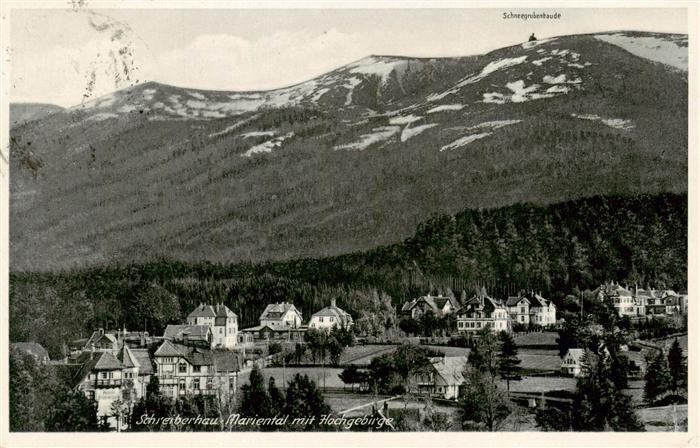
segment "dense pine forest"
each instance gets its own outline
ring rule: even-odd
[[[232,264],[196,263],[158,259],[148,263],[89,268],[51,273],[12,272],[10,276],[10,341],[37,341],[48,349],[52,357],[60,356],[68,342],[86,335],[96,327],[142,329],[159,334],[167,323],[181,321],[198,302],[223,302],[238,314],[241,328],[254,325],[267,302],[290,301],[300,308],[305,319],[336,297],[338,305],[364,321],[370,328],[394,325],[395,311],[407,299],[426,292],[469,291],[483,285],[498,299],[524,288],[538,290],[559,303],[568,294],[592,288],[608,280],[683,291],[687,286],[687,195],[675,194],[595,197],[544,206],[521,204],[496,209],[466,210],[453,216],[435,214],[418,226],[414,235],[401,243],[331,258],[295,260],[257,264],[240,263]]]

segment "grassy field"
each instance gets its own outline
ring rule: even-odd
[[[674,407],[670,405],[668,406],[649,408],[643,408],[636,411],[638,415],[644,424],[646,431],[652,431],[661,432],[674,431]],[[687,405],[676,405],[675,418],[678,426],[677,430],[682,431],[687,430],[688,409]]]
[[[510,386],[510,390],[513,392],[525,392],[536,393],[547,392],[555,390],[561,390],[574,391],[576,388],[576,379],[563,377],[524,377],[519,381],[511,381]],[[502,381],[503,385],[505,386],[505,381]]]
[[[378,356],[392,352],[396,349],[397,345],[355,345],[357,346],[347,347],[341,356],[340,361],[341,364],[353,364],[362,366],[365,365],[369,365],[372,359]]]
[[[318,388],[322,389],[324,386],[330,388],[343,388],[345,385],[338,376],[343,370],[339,368],[307,367],[287,367],[286,370],[280,367],[273,368],[264,368],[263,373],[267,381],[270,376],[274,377],[277,385],[282,389],[284,382],[284,376],[288,384],[296,373],[305,374],[316,383]],[[325,384],[324,381],[324,374],[325,376]]]
[[[558,350],[539,350],[519,349],[518,357],[521,361],[520,367],[525,369],[538,370],[554,370],[559,371],[561,364],[561,359],[558,354]]]
[[[519,335],[513,338],[518,346],[534,346],[541,345],[546,346],[557,345],[558,334],[554,332],[543,332],[539,333],[531,333]]]

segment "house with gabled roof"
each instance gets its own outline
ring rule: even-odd
[[[184,395],[216,395],[220,393],[232,393],[236,390],[240,363],[239,355],[231,351],[212,350],[180,344],[165,340],[154,353],[154,358],[161,391],[165,395],[174,398]]]
[[[187,316],[187,324],[194,326],[204,325],[210,327],[212,334],[212,346],[216,348],[233,349],[237,343],[238,324],[237,315],[221,302],[214,305],[201,303]]]
[[[505,305],[513,322],[518,324],[543,326],[556,324],[556,307],[553,302],[532,291],[522,291],[516,296],[509,296]]]
[[[491,332],[496,333],[503,331],[509,332],[512,331],[511,319],[505,306],[499,301],[489,296],[483,287],[477,294],[468,299],[462,308],[457,313],[457,331],[464,334],[476,333],[483,328],[488,328]]]
[[[268,326],[272,328],[280,327],[297,328],[301,326],[303,321],[301,313],[292,303],[283,302],[282,303],[268,304],[262,313],[259,319],[260,325],[261,327]]]
[[[600,300],[607,300],[611,302],[620,316],[627,316],[629,317],[645,315],[645,300],[617,282],[610,282],[602,285],[594,291],[595,296]]]
[[[415,374],[419,392],[426,393],[432,396],[447,399],[455,400],[459,398],[460,390],[465,381],[463,374],[467,364],[467,356],[445,356],[431,358],[429,368]]]
[[[562,359],[561,368],[561,374],[570,376],[578,377],[582,375],[582,367],[585,350],[580,348],[569,348],[566,353]]]
[[[402,306],[401,313],[414,319],[417,319],[426,312],[431,311],[437,318],[455,312],[460,308],[459,303],[455,297],[438,295],[433,297],[430,293],[425,296],[420,297],[407,302]]]
[[[88,351],[108,351],[115,355],[119,349],[119,343],[117,335],[113,333],[106,333],[102,327],[92,333],[84,345],[83,350]]]
[[[207,348],[212,348],[214,344],[211,326],[203,325],[175,324],[171,324],[166,326],[163,336],[163,338],[174,342],[190,345],[201,346]]]
[[[90,352],[86,351],[79,355],[76,363],[79,367],[73,379],[75,387],[97,403],[97,413],[98,419],[105,421],[113,428],[125,425],[126,421],[118,421],[112,408],[114,402],[123,399],[123,364],[115,355],[108,351],[96,351]]]
[[[331,303],[329,307],[326,307],[315,313],[311,317],[308,327],[310,329],[317,329],[329,331],[334,327],[347,328],[351,327],[353,324],[353,319],[351,315],[335,305],[336,303],[335,299],[331,299]]]

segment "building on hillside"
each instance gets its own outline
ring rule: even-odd
[[[660,293],[654,289],[648,288],[647,289],[639,288],[635,285],[633,292],[633,296],[636,300],[636,302],[643,310],[640,315],[666,315],[666,301],[662,298]]]
[[[432,296],[428,293],[426,296],[422,296],[405,303],[402,307],[401,314],[405,316],[409,316],[414,319],[417,319],[425,313],[431,311],[437,318],[451,313],[455,313],[459,308],[459,303],[455,297],[451,296]]]
[[[430,366],[423,371],[416,374],[416,380],[419,392],[426,393],[432,396],[446,399],[455,400],[459,398],[461,388],[465,381],[463,374],[467,363],[467,356],[446,357],[435,357],[430,359]]]
[[[513,323],[542,326],[552,325],[556,324],[556,307],[552,301],[544,298],[539,294],[530,291],[528,292],[522,292],[515,296],[508,297],[506,303],[506,307]]]
[[[247,329],[244,329],[239,332],[237,336],[238,340],[237,345],[237,349],[249,349],[254,348],[255,344],[255,339],[253,333],[246,332]]]
[[[584,349],[576,348],[570,348],[566,353],[562,360],[561,367],[561,374],[570,376],[577,377],[582,376],[582,365],[584,354]]]
[[[109,352],[115,355],[118,353],[120,347],[117,332],[112,333],[105,332],[103,328],[100,328],[92,333],[86,342],[82,350],[85,351],[104,351]]]
[[[301,313],[293,304],[284,302],[282,303],[268,304],[259,319],[260,325],[261,327],[268,326],[272,328],[281,327],[296,328],[301,327],[303,319]]]
[[[236,352],[211,350],[174,343],[170,341],[164,341],[154,354],[154,358],[161,391],[164,395],[173,398],[185,395],[213,395],[235,393],[238,383],[238,373],[240,369],[240,361],[239,356]]]
[[[45,348],[39,344],[35,342],[16,342],[10,344],[11,348],[33,357],[37,363],[45,364],[49,362],[50,360],[49,354]]]
[[[504,305],[488,296],[484,287],[482,290],[474,296],[466,301],[463,307],[457,313],[457,328],[458,332],[468,334],[477,332],[483,328],[488,328],[495,333],[502,331],[510,332],[512,330],[511,319]]]
[[[239,334],[245,334],[250,336],[253,341],[277,341],[300,342],[304,341],[304,335],[308,328],[304,326],[294,328],[285,326],[277,326],[273,327],[268,325],[259,325],[259,326],[247,328],[240,331]]]
[[[196,325],[182,324],[172,325],[167,325],[167,326],[164,332],[163,338],[170,341],[187,345],[197,346],[207,348],[213,348],[214,344],[212,329],[213,328],[206,325]]]
[[[681,295],[672,290],[664,290],[660,292],[661,298],[665,304],[665,314],[670,315],[674,315],[681,314],[682,303]]]
[[[614,306],[620,317],[632,317],[645,315],[645,303],[644,299],[637,296],[628,289],[615,282],[611,282],[602,285],[594,291],[595,296],[600,300],[609,300]]]
[[[681,314],[687,314],[688,312],[688,296],[687,292],[684,291],[679,294],[679,302],[680,310]]]
[[[335,299],[331,299],[331,305],[322,309],[311,316],[308,327],[310,329],[316,329],[330,331],[333,327],[346,328],[350,328],[353,324],[353,319],[351,315],[335,305],[336,303]]]
[[[228,307],[221,303],[212,305],[201,303],[198,307],[189,314],[187,318],[187,324],[192,325],[205,325],[211,327],[212,337],[212,347],[217,348],[231,349],[235,348],[237,341],[238,325],[237,316]]]

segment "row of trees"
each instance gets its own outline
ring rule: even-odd
[[[661,349],[654,355],[649,356],[647,360],[647,369],[645,375],[644,400],[651,405],[668,393],[675,395],[687,390],[687,366],[683,351],[679,343],[678,339],[675,339],[667,354]]]

